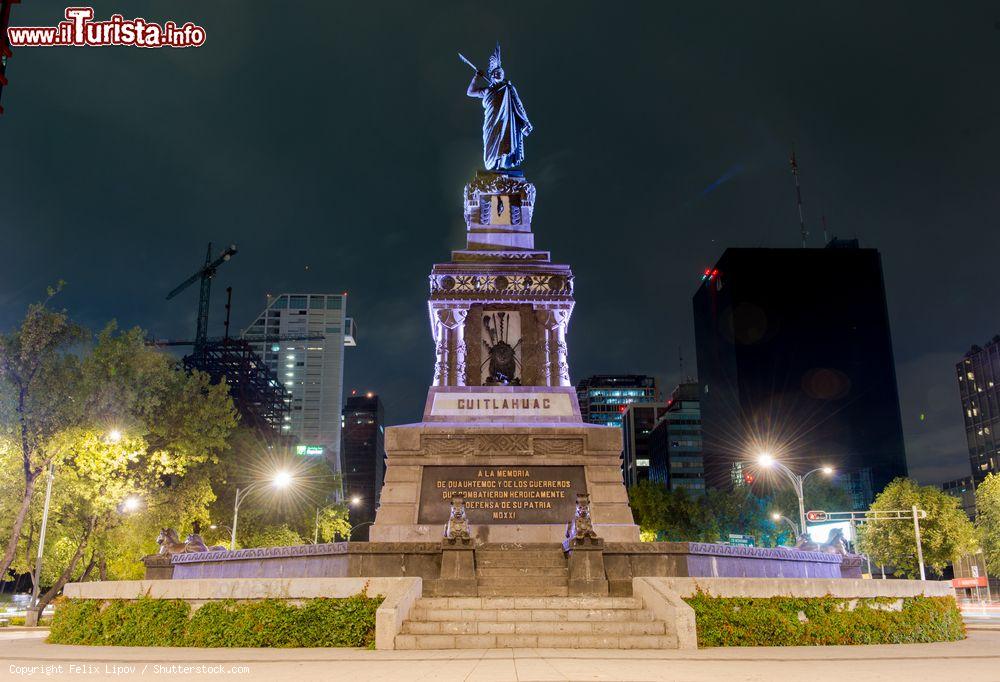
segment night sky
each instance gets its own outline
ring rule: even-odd
[[[164,295],[201,265],[207,241],[241,249],[215,280],[210,333],[221,335],[225,286],[234,287],[234,327],[252,322],[269,292],[349,292],[348,313],[357,320],[360,345],[347,351],[345,389],[376,390],[383,396],[388,424],[417,421],[432,373],[433,351],[425,304],[430,266],[463,245],[462,187],[481,164],[481,104],[464,96],[471,71],[456,58],[458,50],[482,65],[499,38],[507,76],[515,83],[536,131],[527,139],[526,174],[537,185],[536,243],[575,270],[577,306],[568,336],[573,381],[593,373],[651,373],[668,392],[680,376],[678,346],[689,371],[695,369],[691,301],[702,271],[729,246],[797,246],[800,238],[787,154],[797,149],[811,246],[822,246],[821,215],[833,233],[882,251],[910,472],[926,484],[970,473],[953,365],[969,347],[999,333],[996,269],[1000,215],[1000,11],[994,3],[676,3],[652,2],[434,3],[93,0],[98,20],[117,12],[154,21],[192,21],[207,28],[207,45],[197,49],[21,48],[9,62],[0,129],[0,214],[6,257],[0,272],[0,329],[8,330],[56,279],[68,281],[60,302],[81,322],[96,327],[111,319],[148,329],[157,338],[192,338],[198,287],[167,303]],[[13,7],[13,25],[55,25],[62,17],[59,2],[28,0]]]

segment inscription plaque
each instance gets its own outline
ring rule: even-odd
[[[565,524],[573,517],[577,493],[587,492],[584,466],[492,466],[425,466],[423,469],[418,524],[445,524],[448,520],[452,494],[464,493],[467,516],[471,524]]]

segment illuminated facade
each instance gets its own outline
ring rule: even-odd
[[[282,427],[282,433],[296,437],[303,454],[324,457],[335,472],[340,472],[341,414],[342,407],[344,347],[356,345],[353,319],[346,317],[346,294],[285,294],[269,296],[267,307],[242,334],[290,393],[290,410]]]
[[[995,336],[983,347],[973,346],[957,364],[956,369],[970,459],[971,472],[977,486],[988,474],[1000,472],[1000,441],[997,434],[1000,427],[1000,336]]]
[[[623,413],[628,405],[636,403],[648,403],[657,401],[655,377],[643,375],[594,375],[578,382],[576,389],[582,417],[584,422],[609,426],[621,426]]]

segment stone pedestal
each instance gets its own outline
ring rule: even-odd
[[[142,557],[142,561],[145,566],[145,579],[150,580],[173,579],[173,566],[170,555],[153,554]]]
[[[594,531],[608,542],[638,542],[639,530],[634,524],[620,469],[621,429],[581,423],[573,388],[499,387],[435,387],[431,391],[422,423],[386,428],[387,467],[380,505],[371,532],[372,542],[428,542],[442,538],[453,493],[464,492],[471,530],[475,543],[561,543],[575,510],[576,493],[589,492]],[[486,390],[492,396],[489,406],[480,395]],[[452,411],[452,406],[469,416],[462,418]],[[561,397],[570,413],[563,415]]]
[[[609,583],[606,575],[603,555],[604,549],[604,541],[598,538],[582,541],[574,540],[565,542],[568,564],[568,592],[570,596],[609,596]]]
[[[459,596],[478,596],[478,591],[474,555],[474,542],[470,539],[462,540],[446,540],[442,543],[441,568],[440,578],[437,584],[437,590],[443,594]]]

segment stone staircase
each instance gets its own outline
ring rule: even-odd
[[[422,598],[417,601],[395,642],[396,649],[531,648],[659,649],[677,647],[676,635],[644,608],[641,599],[629,597],[557,597],[550,596],[514,597],[481,596]],[[536,566],[527,568],[557,568]]]
[[[556,544],[496,544],[484,544],[475,550],[476,577],[479,597],[507,596],[567,597],[568,576],[567,560],[561,546]]]

